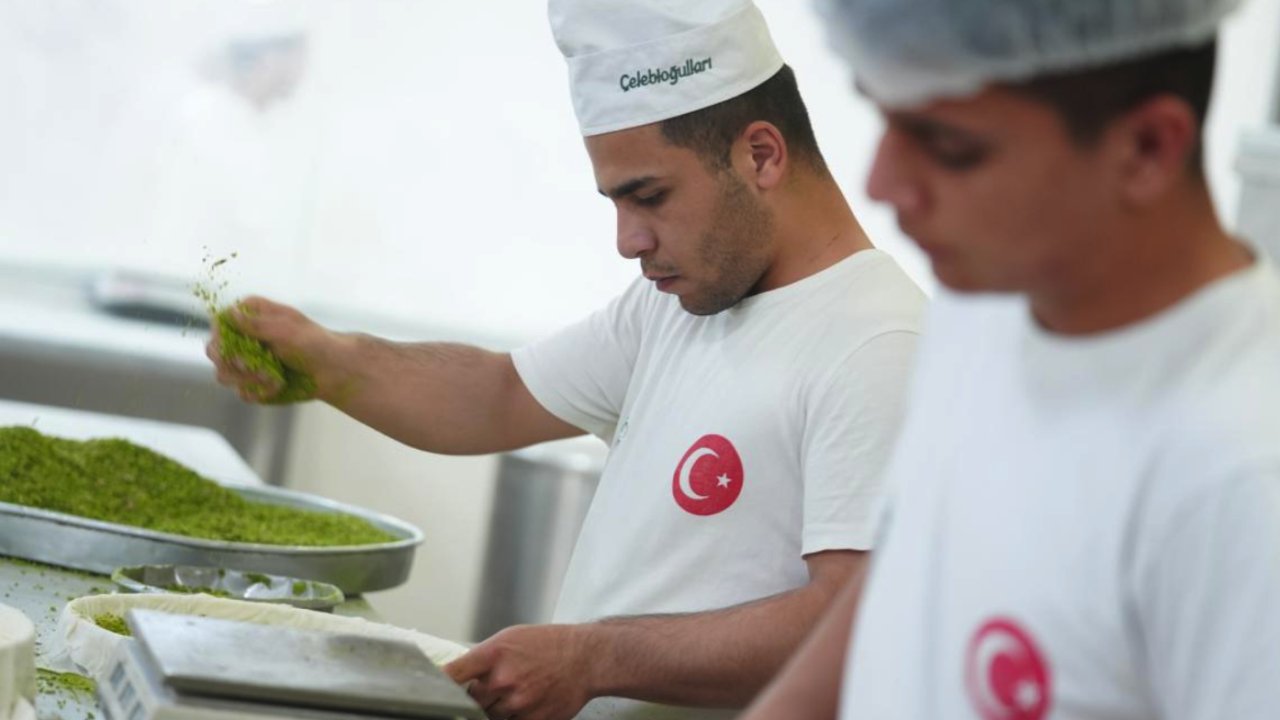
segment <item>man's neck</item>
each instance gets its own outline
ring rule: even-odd
[[[1038,322],[1049,331],[1069,335],[1083,335],[1121,328],[1156,315],[1214,281],[1247,267],[1253,261],[1249,251],[1221,228],[1206,189],[1200,187],[1173,198],[1157,211],[1149,211],[1125,227],[1117,230],[1096,257],[1082,258],[1075,268],[1080,271],[1064,277],[1053,288],[1029,292],[1032,308]]]
[[[770,268],[757,287],[759,293],[794,283],[822,271],[859,251],[873,247],[838,187],[832,179],[815,175],[806,175],[793,180],[794,184],[774,208],[776,253]]]

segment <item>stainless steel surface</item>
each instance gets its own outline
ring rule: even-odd
[[[405,641],[265,625],[221,619],[184,616],[145,610],[130,610],[125,619],[152,666],[179,697],[188,696],[266,703],[280,708],[305,707],[350,711],[363,714],[426,718],[484,718],[484,712],[466,692],[446,676],[416,645]]]
[[[477,641],[511,625],[550,621],[565,573],[603,467],[604,444],[580,440],[569,443],[553,443],[501,456],[478,609],[472,635]]]
[[[107,592],[112,588],[108,577],[63,568],[38,565],[0,555],[0,596],[4,603],[23,611],[35,623],[37,634],[37,667],[61,671],[73,670],[69,660],[61,653],[62,643],[56,637],[57,617],[68,601],[82,596]],[[91,720],[102,717],[102,711],[93,695],[56,686],[42,689],[37,698],[36,708],[38,720]],[[364,598],[349,599],[334,610],[336,615],[357,616],[372,620],[379,619]]]
[[[124,317],[187,328],[208,329],[211,323],[203,300],[197,297],[193,283],[173,277],[119,268],[113,268],[94,275],[88,285],[89,297],[94,306],[108,313]]]
[[[305,493],[274,488],[226,486],[251,501],[348,514],[362,518],[400,539],[375,545],[328,547],[281,546],[204,540],[151,531],[0,502],[0,554],[106,574],[121,566],[152,564],[209,565],[316,580],[334,584],[350,595],[396,587],[407,578],[416,546],[424,539],[418,528],[392,517]]]
[[[1280,125],[1263,130],[1248,132],[1242,136],[1235,166],[1241,178],[1241,191],[1235,229],[1240,235],[1258,245],[1274,260],[1280,260]]]
[[[118,568],[110,576],[117,587],[129,593],[203,593],[247,601],[289,605],[305,609],[328,611],[345,601],[344,593],[336,586],[328,583],[257,572],[247,572],[219,567],[180,565],[144,565]]]

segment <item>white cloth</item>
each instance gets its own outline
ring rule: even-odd
[[[549,0],[549,16],[554,36],[568,64],[571,96],[584,137],[645,125],[699,110],[740,95],[758,86],[781,69],[782,63],[762,14],[750,0],[569,0]]]
[[[603,439],[612,448],[569,567],[555,616],[557,622],[583,622],[609,616],[695,612],[717,609],[795,589],[808,582],[805,554],[834,549],[870,549],[884,465],[897,428],[924,298],[888,255],[868,249],[802,281],[746,299],[720,314],[700,317],[685,313],[675,296],[660,293],[642,279],[605,309],[557,335],[513,354],[519,374],[537,400],[555,415]],[[609,717],[716,717],[715,713],[622,712],[628,704],[615,701]]]
[[[1218,281],[1149,320],[1095,337],[1069,339],[1039,330],[1021,298],[939,298],[926,326],[905,425],[888,474],[895,491],[854,634],[841,718],[1079,720],[1274,718],[1280,709],[1280,287],[1272,265],[1260,259],[1254,267]]]
[[[1237,0],[1030,0],[816,0],[825,16],[833,47],[846,58],[857,75],[860,88],[875,101],[890,107],[912,106],[946,98],[971,95],[991,83],[1022,81],[1045,73],[1067,72],[1206,43],[1213,38],[1222,19],[1241,2]]]
[[[153,594],[106,594],[76,598],[65,605],[59,617],[57,637],[63,645],[54,654],[65,652],[74,663],[99,682],[104,682],[118,645],[127,638],[97,626],[94,618],[105,613],[124,617],[129,610],[139,608],[180,614],[240,621],[268,625],[408,641],[418,646],[433,663],[442,666],[466,653],[465,646],[417,631],[369,621],[358,617],[342,616],[280,605],[223,598],[202,594],[157,593]]]

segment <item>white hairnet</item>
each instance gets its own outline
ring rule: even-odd
[[[1219,22],[1241,0],[817,0],[834,47],[851,63],[862,89],[876,102],[892,107],[919,105],[939,98],[967,96],[994,82],[1017,82],[1048,73],[1073,71],[1205,43],[1215,36]]]

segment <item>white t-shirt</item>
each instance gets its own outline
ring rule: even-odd
[[[1255,266],[1212,284],[1148,321],[1096,336],[1072,339],[1040,330],[1023,299],[943,297],[931,313],[911,392],[908,417],[887,475],[895,490],[854,634],[842,705],[841,718],[1030,720],[1255,719],[1280,717],[1280,285],[1273,266],[1260,259]]]
[[[556,622],[579,622],[614,616],[695,612],[722,608],[798,588],[809,582],[803,555],[826,550],[869,549],[873,540],[884,465],[899,423],[924,297],[887,254],[867,249],[799,282],[748,298],[718,315],[699,317],[683,311],[677,299],[640,280],[607,307],[557,335],[513,353],[519,374],[535,398],[554,415],[599,437],[612,447],[568,569],[555,616]],[[610,701],[593,703],[594,709],[609,706],[608,717],[717,717],[709,711],[674,712],[628,702]]]

